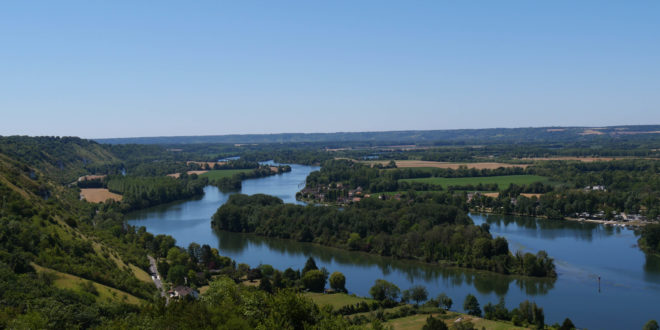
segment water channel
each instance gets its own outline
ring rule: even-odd
[[[312,244],[259,237],[255,235],[212,231],[210,223],[211,216],[231,195],[208,185],[203,197],[159,206],[129,214],[128,220],[132,225],[145,226],[152,234],[165,234],[173,236],[182,248],[193,242],[218,248],[220,254],[250,265],[269,264],[278,269],[302,268],[309,255],[315,259],[319,267],[326,267],[330,272],[339,271],[346,275],[346,287],[352,293],[368,297],[368,290],[376,279],[382,278],[394,283],[403,290],[417,284],[426,286],[431,298],[444,291],[455,301],[452,309],[461,311],[464,297],[469,293],[475,294],[482,307],[488,302],[497,303],[500,297],[504,297],[510,309],[527,299],[535,302],[545,309],[546,324],[561,322],[569,316],[576,326],[592,329],[639,329],[651,318],[660,319],[660,258],[646,256],[635,246],[638,236],[631,229],[594,224],[538,219],[525,217],[470,214],[476,224],[489,223],[492,235],[507,238],[511,250],[535,252],[543,248],[555,261],[559,275],[556,280],[525,278],[449,267],[442,267],[325,247]],[[295,193],[303,187],[307,175],[319,167],[292,165],[292,172],[244,181],[241,192],[247,194],[263,193],[276,196],[290,203],[297,203]]]

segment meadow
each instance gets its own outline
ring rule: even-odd
[[[106,303],[117,302],[125,302],[130,304],[137,305],[144,303],[144,301],[126,292],[95,282],[70,274],[61,272],[32,263],[32,265],[38,273],[47,273],[52,274],[54,280],[53,283],[56,288],[72,290],[78,292],[90,292],[84,289],[85,284],[92,285],[96,292],[96,294],[92,294],[98,301]]]
[[[508,175],[506,176],[474,177],[452,178],[432,177],[426,178],[402,179],[402,181],[413,182],[420,182],[429,184],[440,185],[445,189],[450,186],[460,186],[484,184],[497,184],[500,190],[507,188],[510,184],[523,185],[539,182],[547,183],[549,179],[545,177],[534,175]]]
[[[109,199],[117,201],[122,201],[122,196],[118,194],[110,192],[107,188],[84,188],[80,190],[80,194],[81,198],[89,202],[94,203],[102,203]]]

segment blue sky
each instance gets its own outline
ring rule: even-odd
[[[361,131],[544,126],[589,126],[660,123],[660,1],[189,1],[16,1],[0,3],[0,135],[78,135],[86,138],[249,133]]]

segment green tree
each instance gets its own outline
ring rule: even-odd
[[[315,270],[310,270],[305,273],[302,277],[303,284],[305,288],[313,292],[323,292],[324,288],[325,288],[326,278],[325,274],[321,271],[317,269],[313,269]]]
[[[401,302],[407,304],[411,299],[412,293],[410,289],[405,289],[407,290],[403,290],[401,294]]]
[[[440,293],[437,298],[438,302],[447,310],[449,310],[451,307],[453,303],[452,299],[449,297],[444,293]]]
[[[184,283],[185,278],[186,274],[186,270],[185,266],[181,265],[175,265],[169,269],[167,276],[167,280],[173,284],[174,285],[180,285]]]
[[[272,293],[273,291],[271,281],[266,277],[265,277],[261,279],[261,280],[258,287],[259,289],[265,291],[269,293]]]
[[[411,287],[411,293],[410,298],[416,302],[416,305],[419,305],[420,302],[425,301],[428,297],[428,292],[427,290],[424,286],[418,285]]]
[[[476,316],[480,317],[482,313],[481,310],[480,306],[477,299],[474,295],[470,294],[468,294],[465,299],[464,306],[463,304],[463,309],[470,315]]]
[[[440,319],[435,318],[434,319],[432,315],[427,318],[426,322],[422,328],[422,330],[448,330],[448,328],[446,324]]]
[[[563,322],[559,330],[571,330],[576,328],[572,321],[568,318],[566,318]],[[655,329],[657,330],[657,328]]]
[[[340,272],[333,272],[330,276],[329,281],[330,287],[335,290],[339,292],[346,292],[345,283],[346,279],[344,275]]]
[[[273,266],[267,264],[263,264],[258,266],[263,276],[270,277],[273,275],[275,270],[274,270]]]
[[[317,270],[318,268],[316,264],[314,259],[311,257],[309,257],[305,264],[304,268],[303,268],[302,272],[303,276],[307,271],[313,270]]]
[[[189,284],[198,282],[197,281],[197,277],[196,273],[193,269],[189,269],[187,273],[187,277],[188,281]]]
[[[164,277],[166,277],[169,271],[170,265],[167,261],[163,260],[162,260],[157,263],[157,269],[158,273]]]
[[[655,320],[650,320],[643,326],[643,330],[656,330],[660,329],[658,322]]]
[[[382,279],[377,279],[374,284],[370,289],[369,294],[375,299],[381,301],[388,300],[395,301],[398,297],[400,293],[400,289],[394,284]]]
[[[537,329],[543,329],[545,325],[544,320],[544,312],[542,308],[537,306],[538,305],[534,304],[534,310],[533,308],[534,318],[534,324],[536,325]]]
[[[190,258],[196,263],[201,261],[202,257],[202,247],[197,243],[193,242],[189,244],[188,249],[187,251]]]
[[[360,250],[362,244],[360,235],[357,233],[351,233],[347,242],[350,250]]]
[[[475,330],[474,324],[472,322],[465,320],[454,324],[452,329],[455,330]]]

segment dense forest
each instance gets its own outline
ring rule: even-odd
[[[145,208],[151,206],[188,198],[203,194],[203,189],[209,181],[205,178],[201,178],[194,174],[188,175],[184,173],[177,178],[165,176],[151,177],[117,176],[112,176],[108,179],[107,184],[108,190],[123,195],[122,205],[122,209],[126,211]]]
[[[241,189],[243,180],[263,177],[273,175],[289,172],[291,171],[291,167],[287,165],[272,166],[266,165],[262,165],[249,172],[241,172],[228,177],[224,177],[212,180],[209,183],[219,188],[224,191],[237,191]]]
[[[504,238],[492,238],[487,227],[476,227],[461,207],[462,201],[454,199],[450,194],[420,195],[414,200],[405,201],[369,199],[344,208],[285,204],[278,198],[259,194],[251,196],[236,194],[231,196],[228,202],[219,208],[213,218],[212,224],[215,229],[228,231],[254,233],[265,236],[284,238],[401,258],[418,259],[427,262],[438,262],[508,274],[519,274],[531,276],[555,276],[554,263],[545,252],[512,255]]]
[[[646,226],[642,229],[640,238],[638,242],[640,247],[646,252],[656,254],[660,254],[660,224],[652,224]]]

